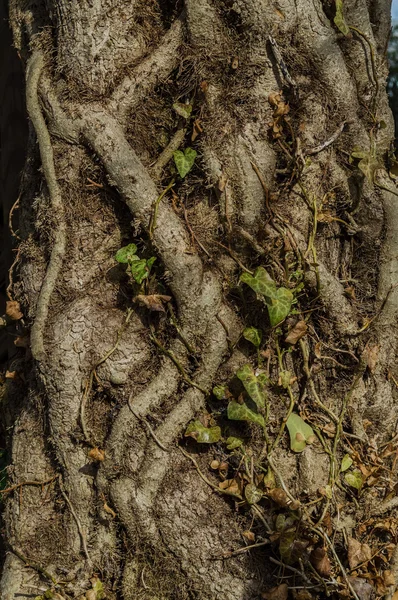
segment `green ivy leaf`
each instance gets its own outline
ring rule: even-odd
[[[375,174],[378,169],[382,168],[382,165],[375,155],[376,154],[375,149],[372,153],[372,150],[366,151],[360,150],[362,149],[355,148],[351,154],[350,158],[359,159],[358,167],[369,181],[373,182],[374,180]]]
[[[336,0],[336,14],[334,18],[334,22],[336,26],[345,36],[349,35],[350,31],[349,27],[346,23],[344,16],[343,7],[343,0]]]
[[[183,151],[178,150],[174,152],[173,157],[174,155],[174,160],[179,174],[182,179],[187,175],[192,168],[194,164],[197,153],[194,149],[188,147]]]
[[[243,337],[250,342],[257,348],[260,346],[262,338],[262,331],[253,327],[247,327],[243,332]]]
[[[291,290],[281,287],[276,292],[274,296],[266,298],[266,301],[270,320],[271,326],[274,327],[280,323],[288,316],[290,312],[293,299],[293,295]]]
[[[232,436],[231,436],[227,438],[226,442],[226,446],[228,450],[233,450],[243,445],[243,440],[240,438]]]
[[[348,485],[360,491],[363,485],[363,477],[361,472],[357,469],[356,470],[349,472],[347,472],[344,476],[344,478]]]
[[[190,423],[187,428],[185,432],[185,437],[191,437],[199,443],[205,443],[209,444],[214,443],[219,441],[221,437],[221,429],[217,426],[206,428],[199,420],[195,420]]]
[[[297,452],[302,452],[305,448],[307,444],[312,444],[315,440],[315,436],[313,431],[311,427],[296,413],[292,413],[289,417],[286,424],[290,435],[290,446],[292,451]]]
[[[281,533],[279,544],[279,551],[281,558],[286,564],[290,564],[294,561],[293,557],[294,547],[294,543],[296,539],[296,529],[287,529]]]
[[[245,498],[250,505],[256,504],[261,500],[263,496],[263,492],[253,484],[250,483],[246,485],[244,492]]]
[[[131,263],[131,272],[136,283],[141,284],[149,275],[151,268],[156,258],[152,256],[149,260],[139,259]]]
[[[292,378],[291,372],[288,370],[282,370],[284,371],[280,371],[279,375],[280,381],[281,384],[284,389],[288,389],[290,382]]]
[[[215,386],[213,389],[213,393],[215,397],[219,400],[222,400],[227,398],[227,394],[226,393],[228,390],[229,389],[225,386]]]
[[[276,284],[263,267],[258,267],[255,272],[253,276],[246,272],[240,276],[240,280],[248,285],[257,293],[265,296],[272,297],[276,294]]]
[[[252,368],[249,364],[246,364],[237,371],[237,376],[242,382],[249,396],[259,408],[265,408],[266,392],[265,388],[268,381],[266,375],[262,373],[256,376]]]
[[[190,117],[192,112],[192,108],[193,108],[191,104],[186,104],[178,102],[177,102],[173,104],[173,108],[176,113],[180,116],[188,120]]]
[[[346,471],[352,466],[353,462],[349,454],[345,454],[342,460],[340,470],[342,472]]]
[[[262,415],[251,410],[245,403],[241,404],[233,400],[229,403],[227,411],[228,418],[231,420],[246,421],[252,422],[264,426],[264,419]]]
[[[137,250],[137,246],[132,243],[118,250],[114,258],[120,263],[127,264],[132,262],[138,259],[136,255]]]

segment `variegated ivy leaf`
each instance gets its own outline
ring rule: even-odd
[[[199,420],[195,420],[190,423],[187,428],[185,432],[185,437],[191,437],[199,443],[206,443],[211,444],[219,441],[221,437],[221,429],[217,426],[206,428]]]
[[[250,483],[246,485],[244,492],[245,498],[250,505],[256,504],[261,500],[263,496],[263,492],[258,488],[254,484]]]
[[[372,156],[370,152],[366,153],[361,151],[357,152],[352,152],[351,156],[354,158],[360,159],[357,166],[362,172],[369,181],[372,182],[374,181],[375,174],[378,169],[382,168],[380,161],[376,157]]]
[[[276,294],[276,284],[263,267],[258,267],[255,272],[253,276],[248,273],[244,273],[240,276],[240,280],[248,285],[257,293],[265,296],[272,297]]]
[[[134,279],[136,283],[141,284],[149,275],[151,268],[156,258],[152,256],[149,260],[143,259],[138,259],[131,263],[131,272]]]
[[[260,346],[262,338],[262,331],[253,327],[247,327],[243,332],[243,337],[250,342],[257,348]]]
[[[360,491],[363,485],[364,480],[361,471],[357,469],[353,470],[355,471],[350,471],[346,473],[345,472],[344,478],[348,485]]]
[[[292,413],[289,417],[286,424],[290,435],[290,442],[291,450],[295,452],[302,452],[305,448],[307,444],[312,444],[315,440],[315,435],[312,429],[309,424],[304,421],[298,414]]]
[[[346,36],[350,33],[350,29],[346,23],[344,16],[343,7],[343,0],[336,0],[336,13],[334,18],[334,22],[335,24],[341,32],[342,33]]]
[[[277,289],[277,290],[273,297],[267,297],[266,300],[271,326],[274,327],[280,323],[289,315],[291,308],[293,300],[293,295],[290,289],[281,287]]]
[[[179,174],[182,179],[187,175],[192,168],[194,164],[197,153],[194,149],[189,147],[182,151],[178,150],[174,152],[173,156]]]
[[[353,462],[349,454],[345,454],[342,460],[340,470],[342,472],[346,471],[352,466]]]
[[[139,259],[136,255],[137,250],[137,246],[132,243],[118,250],[115,256],[116,261],[123,264],[127,264]]]
[[[226,446],[228,450],[233,450],[243,445],[243,440],[240,438],[232,436],[231,436],[227,438],[226,442]]]
[[[246,421],[252,422],[264,426],[264,419],[262,415],[251,410],[245,403],[241,404],[233,400],[229,403],[227,411],[228,418],[231,420]]]
[[[215,397],[219,400],[222,400],[227,398],[227,394],[228,388],[225,386],[215,386],[213,389],[213,393]]]
[[[237,376],[242,382],[249,396],[259,408],[264,408],[266,397],[266,384],[269,382],[267,377],[263,372],[256,376],[252,368],[249,364],[246,364],[237,371]]]

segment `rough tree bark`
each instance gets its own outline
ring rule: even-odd
[[[51,590],[66,598],[100,598],[93,589],[95,576],[101,581],[107,598],[247,600],[284,581],[297,597],[303,584],[314,597],[327,593],[366,598],[371,585],[378,596],[394,594],[397,581],[395,502],[396,467],[398,248],[397,188],[388,175],[388,153],[394,129],[385,91],[387,41],[390,27],[388,0],[345,0],[344,5],[345,34],[334,23],[337,8],[333,0],[9,0],[14,43],[26,68],[26,94],[30,125],[28,156],[22,179],[19,212],[18,264],[13,268],[12,299],[20,304],[24,317],[7,327],[18,334],[20,349],[2,399],[3,425],[9,436],[11,460],[4,515],[8,550],[0,585],[2,600],[29,598]],[[242,392],[234,375],[244,363],[257,367],[257,352],[241,335],[248,325],[261,329],[260,369],[269,374],[267,445],[255,424],[232,423],[225,417],[227,402],[211,395],[212,386],[228,385],[236,398]],[[143,294],[172,296],[164,312],[151,311],[132,298],[138,291],[113,258],[119,248],[135,241],[140,257],[157,256]],[[296,299],[288,318],[272,329],[265,304],[238,277],[264,266],[277,285],[291,289]],[[229,452],[222,441],[208,447],[182,438],[185,428],[193,418],[218,419],[225,437],[232,432],[245,436],[245,451]],[[255,505],[216,492],[221,479],[208,466],[215,459],[229,464],[228,476],[241,494],[249,478],[262,491],[262,499]],[[292,409],[312,426],[317,439],[300,453],[291,452],[285,423]],[[174,174],[173,151],[189,147],[198,152],[194,167],[183,180]],[[347,452],[364,482],[359,492],[339,474],[341,459]],[[356,572],[346,554],[352,539],[368,544],[377,557],[371,564],[365,549]],[[297,546],[291,562],[277,549],[282,517]],[[287,332],[306,320],[306,335],[289,345],[285,340]],[[177,102],[192,105],[192,116],[185,120],[172,106]],[[313,557],[324,547],[330,570]],[[261,481],[262,468],[273,474],[274,484]],[[252,543],[258,548],[225,556]],[[241,534],[252,529],[251,543]]]

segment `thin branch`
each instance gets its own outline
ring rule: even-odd
[[[82,547],[85,555],[88,562],[91,563],[91,560],[88,551],[86,539],[86,536],[83,530],[81,523],[77,514],[75,511],[73,506],[68,496],[64,490],[63,485],[62,478],[60,474],[58,478],[60,490],[63,497],[68,505],[72,515],[76,523],[81,540]]]
[[[39,295],[37,303],[35,319],[31,329],[31,349],[33,357],[39,361],[45,359],[44,336],[44,330],[48,315],[49,305],[62,265],[66,247],[66,225],[63,202],[55,171],[53,150],[49,133],[40,106],[38,94],[38,84],[44,65],[44,56],[42,52],[35,50],[28,62],[27,71],[26,98],[28,113],[36,133],[40,151],[43,171],[49,192],[52,217],[55,222],[54,242],[45,277]]]

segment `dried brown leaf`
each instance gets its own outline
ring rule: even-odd
[[[88,454],[89,458],[95,461],[100,462],[104,461],[105,457],[105,453],[104,450],[102,450],[96,447],[91,449]]]
[[[325,548],[315,548],[310,555],[310,561],[313,566],[319,574],[323,577],[329,577],[331,570],[331,564],[326,552]]]
[[[20,305],[19,302],[15,301],[7,301],[6,304],[6,313],[7,317],[11,320],[20,320],[23,316],[23,314],[20,309]]]
[[[262,598],[266,600],[287,600],[288,596],[288,586],[286,583],[282,583],[282,584],[267,591],[262,593]]]
[[[243,537],[245,537],[248,541],[253,542],[255,542],[255,534],[251,531],[247,531],[249,530],[242,532]]]
[[[296,344],[306,333],[307,331],[307,326],[306,321],[302,320],[297,322],[294,326],[289,332],[285,339],[285,342],[292,345]]]
[[[371,600],[372,594],[374,590],[373,586],[366,581],[365,579],[351,576],[348,576],[348,580],[359,598],[359,600]]]
[[[353,569],[360,564],[368,561],[371,559],[372,553],[370,548],[367,544],[363,544],[357,540],[349,536],[348,541],[348,560],[350,569]]]
[[[275,488],[268,491],[268,495],[274,502],[280,506],[285,508],[289,506],[290,502],[289,498],[284,490],[280,488]]]
[[[163,303],[167,303],[171,300],[171,296],[156,294],[151,295],[137,295],[134,300],[147,308],[151,311],[161,312],[165,312],[163,305]]]

